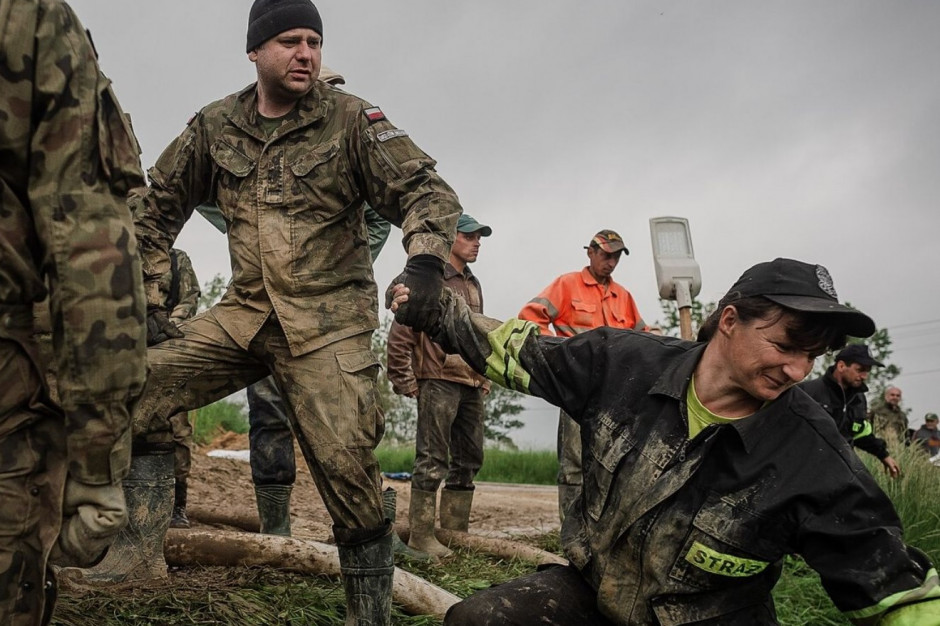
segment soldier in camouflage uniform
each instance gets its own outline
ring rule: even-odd
[[[108,82],[100,72],[91,42],[71,8],[57,0],[0,0],[0,258],[0,378],[4,383],[0,397],[0,623],[20,626],[47,623],[54,607],[55,583],[48,564],[89,566],[98,560],[128,517],[120,485],[130,459],[130,412],[143,387],[146,373],[144,320],[145,308],[135,235],[124,197],[132,187],[144,184],[136,141]],[[33,305],[48,297],[60,402],[51,399],[33,330]]]
[[[184,251],[173,247],[170,251],[171,270],[165,278],[167,298],[165,305],[171,322],[178,325],[194,316],[198,309],[201,292],[198,280],[189,257]],[[170,527],[177,528],[189,528],[190,524],[186,515],[186,507],[188,487],[187,483],[191,468],[193,440],[193,430],[189,417],[189,413],[184,411],[173,415],[170,420],[175,446],[174,451],[175,485],[174,504]]]
[[[909,438],[908,431],[909,427],[906,410],[900,407],[902,392],[897,386],[888,386],[881,397],[876,398],[871,404],[868,415],[869,420],[874,430],[875,434],[890,443],[907,442]]]
[[[173,443],[167,419],[176,412],[211,403],[272,374],[284,395],[299,444],[332,519],[347,595],[349,623],[388,624],[392,574],[391,527],[382,511],[379,468],[373,450],[384,433],[374,387],[380,365],[370,348],[372,331],[377,327],[377,298],[363,212],[363,199],[383,217],[401,228],[409,259],[397,282],[407,284],[418,304],[399,314],[415,323],[429,323],[428,302],[437,301],[460,207],[454,191],[436,174],[434,161],[388,121],[380,108],[316,80],[320,68],[322,21],[310,0],[256,0],[250,12],[246,50],[257,70],[258,82],[199,111],[150,171],[151,187],[134,208],[147,292],[151,376],[135,418],[135,462],[153,461],[154,481],[150,522],[128,529],[137,544],[103,563],[93,575],[110,579],[166,575],[160,549],[170,514],[160,503],[167,469],[157,458]],[[215,202],[225,217],[233,277],[219,304],[177,328],[166,318],[159,278],[169,269],[168,251],[197,205]]]

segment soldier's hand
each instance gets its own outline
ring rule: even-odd
[[[65,567],[91,567],[103,558],[112,542],[126,523],[127,515],[123,491],[121,485],[105,485],[101,486],[89,485],[67,478],[63,506],[63,522],[59,537],[50,555],[50,560],[53,564]]]
[[[398,305],[394,316],[398,323],[408,326],[416,330],[433,334],[441,315],[440,298],[443,282],[443,261],[432,255],[416,255],[409,259],[402,273],[394,279],[386,292],[386,307],[390,309],[395,298],[395,286],[401,284],[409,289],[407,301]]]
[[[154,307],[150,307],[147,312],[147,346],[153,346],[173,338],[182,338],[184,335],[174,323],[170,321],[165,311]]]

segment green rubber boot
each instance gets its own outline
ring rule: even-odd
[[[469,532],[469,519],[474,492],[473,490],[454,490],[446,488],[442,490],[440,502],[440,525],[442,529]]]
[[[441,558],[451,555],[452,551],[438,541],[434,533],[437,491],[423,491],[412,488],[409,514],[410,536],[408,546],[416,550],[430,555],[435,558]]]
[[[265,534],[291,537],[290,503],[290,498],[292,490],[292,485],[254,485],[259,516],[261,522],[260,533]]]
[[[382,527],[363,529],[333,529],[339,556],[342,578],[347,604],[345,626],[391,626],[391,614],[392,586],[394,569],[391,523]]]
[[[383,502],[383,511],[386,518],[392,524],[392,544],[394,554],[410,560],[421,561],[431,561],[431,556],[427,554],[413,549],[404,543],[394,530],[394,525],[397,515],[397,493],[393,488],[389,487],[382,492]]]

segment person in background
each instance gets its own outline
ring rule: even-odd
[[[199,282],[188,255],[180,249],[172,248],[170,252],[170,271],[165,278],[167,298],[165,304],[171,322],[178,325],[196,315],[198,309],[201,292]],[[188,412],[180,412],[170,417],[174,443],[174,462],[175,474],[174,505],[170,525],[174,528],[189,528],[190,524],[186,514],[188,487],[188,478],[190,474],[192,462],[193,431]]]
[[[849,444],[877,457],[882,463],[886,472],[894,478],[900,475],[900,467],[894,458],[890,456],[886,442],[874,434],[871,423],[867,419],[866,381],[873,366],[884,367],[872,357],[867,346],[863,344],[851,344],[840,351],[836,356],[834,364],[820,377],[800,383],[799,387],[818,403],[833,419],[839,431]]]
[[[440,522],[442,528],[467,532],[474,491],[474,478],[482,465],[484,453],[484,397],[489,389],[489,382],[470,368],[459,356],[446,354],[424,334],[393,321],[388,338],[388,377],[395,393],[417,399],[416,454],[412,473],[409,518],[410,535],[408,546],[436,558],[447,556],[452,552],[437,540],[434,533],[438,489],[444,481],[440,502]],[[457,222],[457,235],[444,271],[444,285],[466,300],[471,311],[480,313],[484,310],[481,285],[468,266],[477,260],[482,238],[492,235],[492,229],[464,213]]]
[[[938,429],[938,415],[935,413],[926,413],[924,420],[924,424],[912,435],[912,443],[918,444],[931,458],[940,455],[940,429]]]
[[[426,325],[413,325],[496,383],[540,397],[561,407],[582,425],[585,480],[583,494],[567,512],[561,535],[568,566],[556,565],[474,594],[447,610],[444,625],[552,624],[557,626],[659,624],[777,625],[772,591],[788,554],[800,555],[820,576],[823,587],[848,621],[857,625],[908,626],[940,623],[940,584],[933,564],[922,552],[904,543],[900,520],[890,501],[838,431],[831,417],[795,385],[810,372],[817,356],[844,345],[847,336],[868,337],[876,330],[869,316],[839,303],[831,276],[824,267],[782,257],[747,268],[703,324],[697,342],[601,327],[562,341],[542,335],[537,325],[519,319],[502,322],[471,312],[464,301],[447,289],[430,307]],[[408,287],[396,286],[387,300],[393,311],[409,299]]]
[[[895,386],[888,386],[881,397],[875,399],[872,403],[868,416],[874,430],[875,434],[889,442],[906,442],[910,439],[907,435],[908,429],[907,411],[901,408],[902,393],[901,389]]]
[[[380,365],[371,348],[378,301],[362,201],[401,230],[408,256],[404,271],[395,279],[419,295],[414,306],[398,312],[411,323],[424,323],[424,299],[437,299],[460,208],[456,194],[436,172],[435,163],[377,107],[319,80],[324,26],[316,7],[308,0],[254,0],[249,13],[245,51],[256,69],[257,82],[201,109],[150,169],[150,187],[133,206],[147,293],[150,378],[134,418],[134,464],[150,465],[153,478],[146,522],[128,528],[98,567],[77,575],[87,580],[108,582],[166,577],[162,546],[172,507],[163,480],[173,466],[162,458],[173,448],[168,418],[175,413],[210,404],[272,374],[285,402],[296,438],[333,523],[350,623],[389,624],[393,572],[392,529],[383,509],[380,472],[374,451],[384,431],[374,392]],[[218,205],[226,222],[233,277],[220,302],[178,327],[168,320],[159,281],[169,267],[168,251],[197,206],[211,201]]]
[[[0,0],[0,297],[0,503],[0,624],[22,626],[49,624],[54,608],[57,582],[50,566],[89,566],[100,560],[129,517],[120,483],[134,485],[137,476],[127,474],[131,452],[130,414],[143,388],[146,375],[145,301],[135,231],[125,200],[130,190],[144,184],[137,141],[106,77],[101,73],[91,39],[70,6],[58,0]],[[41,349],[36,336],[48,330],[48,352]],[[48,321],[43,330],[35,326],[34,308]]]
[[[613,279],[612,275],[619,263],[622,255],[630,255],[622,239],[614,230],[604,229],[595,234],[586,248],[589,264],[580,271],[561,275],[522,308],[518,318],[536,323],[543,334],[561,337],[572,337],[589,330],[603,326],[625,329],[648,330],[629,291]],[[562,410],[559,414],[557,445],[559,463],[558,480],[560,517],[563,522],[567,510],[580,492],[583,478],[580,440],[580,426]]]

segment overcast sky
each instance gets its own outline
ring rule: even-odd
[[[324,22],[324,63],[347,77],[346,89],[376,105],[438,162],[438,171],[456,189],[465,211],[494,228],[474,269],[483,284],[487,314],[509,318],[558,274],[580,269],[587,261],[583,247],[598,229],[613,228],[623,236],[632,254],[622,260],[614,278],[631,290],[647,322],[661,318],[651,253],[648,219],[668,215],[688,218],[703,279],[700,300],[716,301],[748,266],[782,255],[828,266],[840,295],[890,330],[902,375],[897,379],[916,428],[926,411],[940,411],[940,283],[937,279],[940,181],[940,3],[933,1],[630,1],[476,0],[472,2],[331,0],[317,3]],[[244,52],[249,0],[72,0],[71,4],[92,33],[105,71],[134,123],[147,169],[199,108],[254,81],[254,68]],[[177,242],[192,258],[201,282],[230,271],[224,239],[196,216]],[[535,403],[517,442],[550,448],[554,439],[555,410]],[[405,259],[397,229],[375,268],[380,290],[400,271]]]

